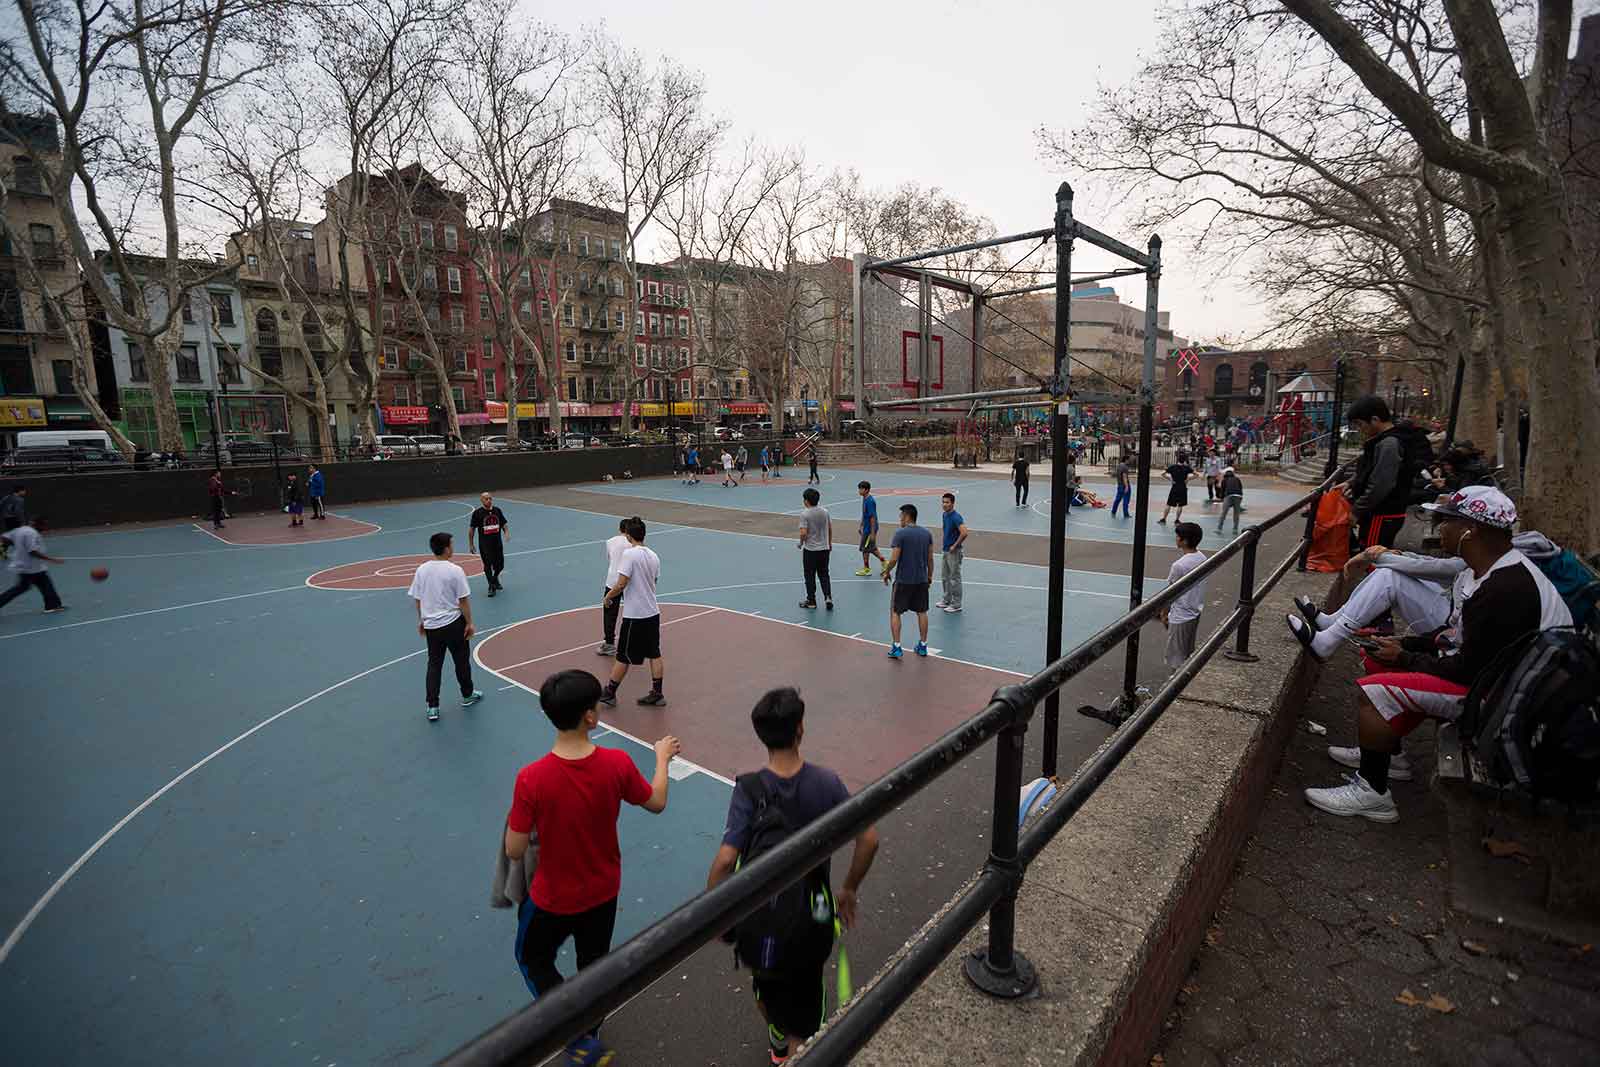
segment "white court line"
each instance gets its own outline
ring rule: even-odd
[[[0,965],[4,962],[44,909],[64,887],[116,834],[170,791],[213,760],[276,721],[323,696],[390,666],[426,653],[423,648],[386,661],[337,682],[268,717],[216,749],[180,773],[121,818],[68,867],[33,905],[0,946]]]
[[[763,588],[787,584],[792,585],[803,585],[803,579],[795,578],[746,583],[660,592],[657,596],[665,598],[708,592],[753,588]],[[964,579],[966,585],[1046,591],[1048,587],[1044,586],[988,582]],[[1127,594],[1123,592],[1112,593],[1072,588],[1066,588],[1065,593],[1076,595],[1084,595],[1123,600]],[[880,578],[840,578],[832,581],[835,586],[846,584],[881,584]],[[1146,582],[1157,582],[1162,580],[1150,578]],[[1079,573],[1096,573],[1092,572],[1074,572]]]
[[[0,634],[0,640],[5,640],[97,624],[205,606],[306,588],[303,583],[298,585],[194,602],[53,626],[7,634]]]
[[[498,669],[489,667],[480,663],[487,670],[499,675],[501,671],[508,671],[561,656],[570,654],[593,647],[595,642],[591,640],[577,646],[504,666]],[[678,623],[692,620],[721,609],[715,607],[694,614],[661,622],[662,628]]]
[[[263,543],[237,543],[218,536],[215,532],[199,522],[192,523],[194,528],[223,543],[235,548],[276,548],[292,546],[299,547],[309,544],[322,544],[331,543],[376,535],[384,530],[381,525],[332,512],[328,514],[349,522],[356,522],[371,527],[368,531],[328,538],[318,538],[311,541]]]
[[[221,538],[216,539],[227,545],[226,549],[195,550],[159,553],[125,554],[104,554],[65,556],[68,560],[95,560],[173,558],[259,549],[291,547],[298,547],[376,535],[377,531],[390,535],[438,526],[442,522],[455,522],[466,516],[456,515],[447,519],[401,528],[386,528],[378,526],[376,531],[344,537],[304,542],[286,542],[278,544],[237,544]],[[215,538],[214,533],[198,522],[174,524],[170,527],[158,527],[158,529],[196,529]],[[134,530],[122,531],[112,530],[81,534],[63,535],[70,537],[91,536],[101,533],[121,535],[142,532]],[[352,517],[351,521],[366,522]]]

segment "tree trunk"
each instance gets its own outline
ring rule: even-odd
[[[1487,349],[1490,342],[1486,327],[1473,331],[1470,341],[1461,348],[1464,360],[1463,381],[1456,431],[1456,441],[1469,441],[1492,458],[1496,431],[1496,389],[1494,369]]]
[[[1600,439],[1600,385],[1595,376],[1595,342],[1589,294],[1584,286],[1572,236],[1568,209],[1558,177],[1552,173],[1540,187],[1502,190],[1499,210],[1520,306],[1520,327],[1532,345],[1527,378],[1530,416],[1529,463],[1522,509],[1523,528],[1539,530],[1556,542],[1588,554],[1600,545],[1600,479],[1595,478],[1588,446]],[[1511,367],[1505,428],[1508,455],[1516,453],[1517,412],[1508,401],[1518,392]]]
[[[175,403],[172,375],[172,362],[182,340],[182,321],[175,317],[173,323],[163,334],[148,338],[146,368],[148,375],[157,435],[157,450],[165,452],[184,451],[185,445]]]
[[[88,383],[87,364],[88,347],[79,337],[74,336],[72,347],[72,379],[75,393],[89,411],[98,426],[110,435],[116,446],[130,462],[133,458],[136,450],[132,441],[116,426],[102,406]]]

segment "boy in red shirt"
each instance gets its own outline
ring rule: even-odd
[[[541,706],[559,733],[548,755],[524,767],[517,776],[505,836],[505,855],[520,862],[536,831],[539,860],[528,894],[520,906],[515,954],[529,988],[537,1000],[563,981],[555,965],[556,953],[569,936],[573,939],[580,970],[609,952],[621,879],[621,862],[616,823],[622,800],[658,814],[667,807],[670,761],[682,748],[670,734],[655,743],[656,763],[652,782],[645,782],[626,752],[594,745],[587,736],[598,724],[599,681],[587,671],[565,670],[548,677],[539,691]],[[609,1063],[613,1055],[597,1038],[598,1027],[568,1045],[569,1063],[586,1067]]]

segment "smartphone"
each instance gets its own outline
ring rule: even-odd
[[[1365,637],[1352,635],[1347,638],[1350,643],[1363,650],[1369,652],[1373,652],[1379,650],[1382,646],[1376,641]]]

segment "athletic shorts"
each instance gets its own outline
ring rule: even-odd
[[[744,473],[746,470],[746,463],[741,462],[736,464],[736,470],[740,473]]]
[[[1454,720],[1460,715],[1469,687],[1433,675],[1417,672],[1402,672],[1382,669],[1383,665],[1369,659],[1367,665],[1378,670],[1357,680],[1358,686],[1396,733],[1402,736],[1410,733],[1427,718]]]
[[[930,583],[924,583],[909,585],[896,582],[893,587],[892,612],[897,615],[909,612],[924,613],[928,612]]]
[[[617,640],[616,660],[631,665],[640,665],[651,659],[661,658],[660,637],[660,615],[644,618],[622,618]]]
[[[1187,487],[1174,485],[1169,491],[1167,502],[1167,507],[1180,507],[1187,506],[1188,501],[1187,496]]]
[[[760,466],[763,473],[767,473],[769,468],[768,464],[761,464]]]
[[[876,536],[867,532],[860,535],[859,549],[862,553],[867,554],[876,551]]]
[[[762,1005],[770,1022],[790,1038],[792,1044],[810,1038],[820,1029],[826,1014],[825,964],[803,975],[778,977],[754,977],[752,983],[756,998]]]

